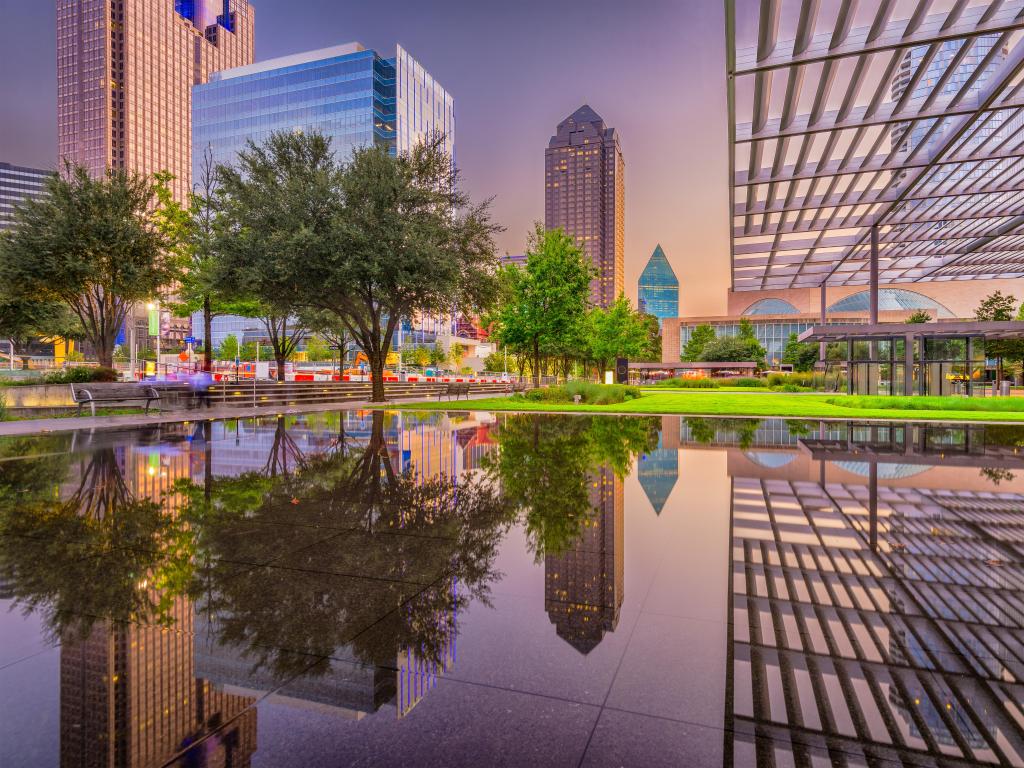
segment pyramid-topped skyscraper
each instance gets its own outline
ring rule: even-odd
[[[665,318],[675,318],[679,316],[679,282],[660,244],[656,247],[638,281],[638,305],[640,310],[658,318],[659,326]]]

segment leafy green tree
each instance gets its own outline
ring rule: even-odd
[[[444,350],[440,343],[436,343],[430,351],[430,355],[429,364],[433,366],[440,366],[446,363],[448,359],[448,355]]]
[[[1017,313],[1016,299],[1010,295],[1004,294],[997,290],[993,293],[985,297],[975,310],[975,319],[979,321],[998,322],[1012,321]],[[1005,340],[989,340],[985,342],[985,353],[987,357],[996,359],[997,367],[996,378],[1000,382],[1003,378],[1003,359],[1018,361],[1024,359],[1024,340],[1014,339]]]
[[[333,352],[325,340],[318,336],[313,336],[307,339],[306,348],[306,356],[309,361],[318,362],[333,360],[334,356]]]
[[[502,298],[494,317],[494,334],[500,343],[531,357],[534,384],[539,386],[543,354],[560,351],[560,347],[576,339],[587,310],[590,282],[593,270],[574,240],[561,229],[547,230],[538,222],[530,238],[525,267],[521,269],[514,266],[502,269]]]
[[[714,339],[706,344],[699,358],[703,362],[754,362],[764,366],[766,352],[757,340],[735,336],[725,336]]]
[[[222,223],[218,245],[222,253],[222,274],[242,292],[293,312],[306,309],[330,311],[340,319],[368,359],[373,381],[373,401],[384,401],[383,369],[399,321],[415,315],[457,311],[471,312],[492,302],[495,290],[494,270],[497,265],[493,236],[498,229],[490,220],[489,201],[475,206],[459,186],[458,172],[444,148],[444,137],[436,135],[407,152],[392,156],[384,145],[357,149],[343,168],[335,159],[328,140],[317,133],[275,133],[262,145],[251,144],[238,155],[238,168],[220,172]]]
[[[792,365],[795,371],[804,372],[813,370],[815,364],[818,360],[819,354],[818,344],[799,342],[797,333],[791,333],[784,348],[781,360],[782,363]]]
[[[714,327],[709,324],[698,324],[693,330],[684,348],[682,360],[692,362],[700,360],[703,352],[708,343],[716,340],[716,333]]]
[[[5,286],[0,286],[0,338],[9,339],[14,342],[16,352],[23,352],[34,339],[43,338],[75,338],[82,335],[81,323],[64,302],[45,299],[38,299],[19,295]]]
[[[92,178],[84,167],[67,165],[63,173],[49,178],[43,197],[25,202],[15,213],[13,228],[0,242],[0,284],[11,287],[13,296],[46,303],[63,302],[79,320],[82,337],[92,345],[102,366],[110,367],[116,338],[133,303],[152,299],[181,275],[179,244],[176,240],[176,213],[165,175],[152,179],[113,169],[100,178]]]
[[[448,356],[456,370],[461,369],[462,363],[466,353],[466,349],[460,342],[456,342],[450,345]]]
[[[325,342],[330,347],[337,348],[339,360],[344,368],[344,358],[350,344],[350,336],[345,326],[336,314],[327,311],[307,308],[298,312],[298,326],[314,334]],[[329,355],[322,359],[333,360],[333,350],[328,349]]]
[[[233,334],[228,334],[220,345],[215,349],[215,358],[220,361],[234,361],[237,353],[238,359],[242,361],[254,361],[256,356],[256,346],[255,342],[246,342],[239,344],[238,338]],[[268,359],[266,358],[261,355],[261,359]]]
[[[906,324],[922,324],[931,322],[932,318],[930,314],[925,310],[919,310],[914,311],[905,321]]]
[[[588,312],[587,325],[587,338],[591,357],[598,365],[600,371],[607,370],[611,361],[618,357],[637,359],[645,355],[650,346],[649,327],[642,314],[634,312],[628,298],[621,296],[606,309],[596,307]]]
[[[647,329],[647,340],[646,349],[638,357],[641,361],[650,362],[660,362],[662,359],[662,349],[663,351],[661,328],[658,318],[654,315],[648,314],[642,314],[642,319]]]

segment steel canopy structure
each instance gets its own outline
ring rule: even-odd
[[[873,322],[877,322],[878,284],[1019,277],[1024,273],[1024,0],[947,0],[943,5],[929,0],[834,0],[760,0],[755,46],[738,48],[736,0],[726,0],[733,287],[734,291],[819,287],[871,285]]]

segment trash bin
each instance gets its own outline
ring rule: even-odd
[[[1010,396],[1010,392],[1011,382],[1006,380],[1000,382],[1000,395],[1006,397]]]

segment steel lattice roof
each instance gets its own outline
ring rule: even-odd
[[[1024,0],[948,0],[940,11],[932,0],[834,0],[760,0],[753,47],[738,48],[735,0],[727,0],[727,43],[731,178],[733,288],[743,290],[868,284],[871,227],[878,226],[879,283],[1024,277],[1024,22]]]

